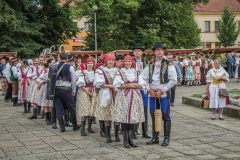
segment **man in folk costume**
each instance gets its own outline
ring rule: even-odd
[[[116,56],[116,58],[115,67],[119,70],[124,67],[124,56],[120,54]],[[115,138],[116,142],[120,142],[119,132],[120,126],[121,123],[113,121],[114,125],[115,134]]]
[[[28,62],[27,60],[23,60],[22,65],[19,70],[19,94],[20,92],[19,97],[20,95],[19,99],[20,103],[23,103],[24,105],[24,113],[30,112],[30,106],[27,105],[27,101],[28,91],[30,91],[30,87],[29,78],[31,76],[32,72],[31,68],[28,66]]]
[[[169,98],[167,97],[167,93],[171,88],[177,84],[177,74],[174,66],[172,65],[168,65],[166,60],[164,58],[163,60],[164,53],[163,46],[159,43],[157,43],[153,49],[153,52],[155,56],[154,62],[148,65],[143,71],[141,75],[144,80],[146,83],[146,87],[150,97],[150,112],[152,119],[152,139],[148,142],[146,143],[149,145],[154,144],[158,144],[159,142],[159,135],[160,127],[159,129],[160,124],[157,123],[161,122],[160,120],[160,115],[155,117],[155,112],[159,114],[161,108],[162,114],[162,118],[164,122],[164,139],[162,143],[162,146],[167,146],[169,145],[170,135],[171,126],[170,109]],[[155,122],[155,118],[159,120]]]
[[[18,63],[17,58],[13,58],[12,60],[11,58],[11,66],[9,72],[10,73],[9,76],[10,74],[9,80],[10,78],[10,82],[12,85],[12,92],[13,106],[17,106],[19,105],[18,102],[18,68],[16,67],[17,63]]]
[[[39,57],[39,58],[35,60],[35,66],[33,67],[32,82],[32,90],[31,101],[30,99],[31,103],[31,104],[33,108],[33,112],[31,117],[28,118],[31,119],[37,119],[37,115],[40,114],[41,110],[41,106],[38,106],[37,104],[39,97],[40,99],[39,94],[39,89],[38,85],[37,80],[43,71],[43,67],[44,61],[43,57]]]
[[[140,75],[146,66],[146,62],[143,59],[143,55],[144,49],[141,45],[140,43],[137,43],[133,49],[133,53],[135,57],[135,68],[137,72],[138,75]],[[143,89],[141,89],[140,92],[142,96],[144,107],[145,122],[142,122],[142,136],[145,138],[151,138],[148,134],[148,96],[147,92]],[[136,138],[137,127],[135,124],[134,128],[135,130],[134,134],[134,138]]]
[[[49,100],[54,100],[56,83],[57,77],[58,67],[57,69],[58,62],[57,64],[57,59],[54,55],[53,60],[49,66],[48,78],[47,85],[47,93],[46,98]],[[51,114],[51,117],[52,129],[57,129],[57,124],[56,109],[54,103],[54,101],[53,102],[53,106]]]
[[[120,54],[116,56],[116,63],[115,64],[116,68],[120,69],[123,68],[124,64],[124,56]]]
[[[66,63],[67,59],[67,54],[65,53],[60,53],[59,58],[60,58],[60,62],[57,67],[58,67],[58,74],[56,84],[55,94],[54,101],[56,109],[56,113],[58,120],[61,132],[65,132],[65,127],[63,117],[64,105],[68,105],[67,106],[70,112],[73,127],[73,131],[75,131],[79,129],[77,125],[76,112],[74,105],[74,101],[73,97],[75,96],[76,92],[76,76],[75,72],[74,67]]]

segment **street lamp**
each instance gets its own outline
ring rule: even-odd
[[[98,10],[98,6],[96,5],[95,4],[92,8],[94,12],[94,23],[95,37],[95,51],[97,51],[97,27],[96,29],[97,25],[96,18],[96,14]]]

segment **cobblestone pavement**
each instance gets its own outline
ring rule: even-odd
[[[58,129],[54,130],[49,126],[45,126],[45,121],[40,119],[36,120],[28,120],[27,118],[31,114],[23,114],[23,107],[12,107],[10,103],[5,103],[0,96],[0,159],[33,160],[57,159],[60,160],[70,159],[89,160],[107,160],[111,159],[116,160],[125,160],[146,159],[150,160],[165,159],[182,160],[195,159],[200,160],[204,159],[208,160],[213,159],[240,159],[240,120],[226,117],[224,121],[217,120],[213,121],[209,119],[211,113],[207,111],[193,107],[184,105],[180,102],[183,95],[190,95],[194,93],[199,93],[204,90],[204,86],[198,87],[177,87],[177,93],[175,107],[173,107],[171,112],[172,120],[172,133],[170,146],[164,147],[157,145],[148,146],[144,144],[147,140],[140,137],[137,141],[138,148],[126,149],[122,147],[122,142],[118,143],[106,144],[105,139],[100,137],[99,133],[98,125],[94,125],[94,130],[98,133],[85,137],[80,136],[79,132],[73,132],[70,128],[64,133],[60,133]],[[240,84],[230,82],[229,86],[240,87]],[[162,141],[162,132],[160,138]]]

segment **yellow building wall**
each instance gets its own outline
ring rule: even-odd
[[[64,45],[64,50],[67,51],[74,51],[74,47],[83,47],[87,45],[84,43],[84,39],[86,38],[87,34],[85,31],[81,31],[83,32],[79,32],[76,36],[76,38],[68,39],[66,43]]]
[[[85,17],[80,18],[82,19],[74,20],[74,21],[79,29],[83,30],[77,34],[76,37],[68,40],[67,41],[64,45],[64,50],[67,51],[74,51],[74,47],[83,47],[87,45],[84,42],[84,40],[87,36],[87,30],[85,30],[89,28],[86,28],[86,24],[88,21],[89,20]]]
[[[195,19],[198,25],[201,30],[200,37],[202,43],[211,42],[211,48],[215,48],[215,43],[219,41],[217,37],[217,33],[215,31],[215,21],[220,21],[222,13],[218,12],[219,13],[210,13],[202,12],[204,13],[196,12],[193,14],[195,15]],[[210,32],[205,32],[205,21],[210,21]],[[240,33],[235,43],[235,47],[236,45],[237,47],[240,42]],[[235,13],[236,15],[236,19],[239,23],[240,19],[240,11],[239,13]]]

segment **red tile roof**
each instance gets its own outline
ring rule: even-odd
[[[200,4],[200,3],[196,5],[195,4],[194,11],[197,12],[222,12],[226,6],[227,7],[232,11],[235,12],[240,12],[240,0],[208,0],[210,1],[206,4]]]

